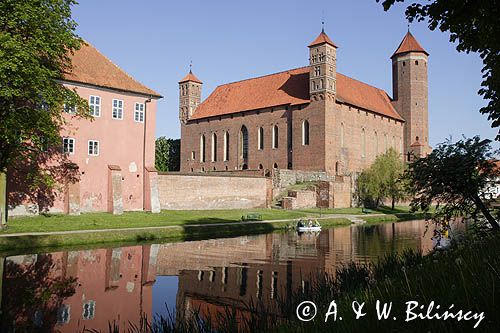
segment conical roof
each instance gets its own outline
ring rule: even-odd
[[[423,48],[411,33],[412,32],[408,31],[397,49],[391,57],[391,58],[397,55],[406,53],[411,52],[421,52],[429,56],[428,52],[423,49]]]
[[[188,74],[180,81],[178,82],[181,83],[187,82],[189,81],[199,83],[201,84],[203,82],[197,78],[192,72],[191,69]]]
[[[312,47],[318,45],[326,43],[331,45],[337,48],[337,44],[336,46],[335,44],[324,31],[323,29],[320,34],[318,36],[313,42],[308,45],[308,47]]]

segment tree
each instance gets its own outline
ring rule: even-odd
[[[156,139],[155,147],[156,151],[155,156],[155,166],[158,171],[180,171],[180,139],[168,139],[163,136]]]
[[[379,155],[371,166],[366,170],[362,172],[358,178],[358,194],[363,204],[370,205],[379,206],[382,201],[387,198],[391,200],[392,209],[394,209],[396,202],[405,198],[405,190],[401,178],[403,174],[403,162],[400,154],[391,147],[385,154]]]
[[[482,87],[478,93],[489,101],[487,105],[481,108],[480,112],[487,115],[494,128],[500,127],[500,1],[496,0],[470,1],[456,0],[435,0],[422,3],[414,2],[406,8],[406,15],[409,22],[427,20],[430,30],[438,29],[450,32],[450,42],[458,42],[456,49],[460,52],[478,52],[484,64],[482,69],[483,77]],[[382,0],[383,8],[387,11],[397,2],[404,2],[404,0]],[[495,139],[500,140],[500,129]]]
[[[490,144],[491,140],[481,140],[478,135],[470,139],[464,139],[454,143],[449,140],[440,144],[426,157],[417,159],[410,164],[405,174],[409,190],[413,197],[411,204],[412,210],[422,209],[427,212],[432,204],[437,205],[434,215],[434,221],[446,223],[456,217],[475,217],[480,212],[494,229],[499,230],[499,225],[488,209],[486,202],[488,188],[498,180],[500,173],[493,160],[498,151],[492,151]]]
[[[8,172],[9,184],[16,185],[16,192],[13,197],[9,192],[9,200],[20,201],[30,198],[40,204],[40,199],[45,199],[44,205],[49,207],[54,197],[52,192],[58,183],[74,179],[77,175],[76,168],[61,151],[62,140],[60,136],[60,129],[66,124],[62,114],[63,104],[77,107],[77,117],[90,117],[87,104],[75,91],[66,88],[60,83],[64,78],[64,73],[71,70],[70,54],[80,47],[82,41],[75,33],[76,23],[71,18],[71,6],[77,3],[73,0],[47,0],[43,1],[31,0],[22,1],[14,0],[1,0],[0,5],[0,173]]]

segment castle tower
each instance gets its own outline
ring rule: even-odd
[[[393,87],[393,102],[396,109],[405,120],[404,131],[404,153],[407,160],[411,160],[411,156],[420,157],[426,156],[431,150],[428,139],[428,77],[427,72],[428,54],[409,31],[408,31],[397,49],[391,57],[392,61]]]
[[[310,73],[309,78],[310,82],[310,93],[311,101],[316,100],[326,100],[328,97],[335,98],[336,84],[336,49],[337,47],[324,31],[324,28],[318,36],[309,46],[310,60]]]
[[[194,111],[201,101],[201,94],[202,82],[194,75],[190,69],[189,73],[179,82],[179,118],[182,123],[186,123],[191,117]]]

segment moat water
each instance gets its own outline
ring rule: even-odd
[[[1,258],[3,271],[1,302],[2,318],[0,331],[59,332],[81,332],[85,329],[108,332],[108,324],[114,321],[123,328],[128,327],[129,323],[139,323],[142,314],[150,319],[160,315],[164,317],[175,312],[197,309],[203,317],[212,316],[229,306],[243,309],[253,299],[271,305],[282,295],[307,286],[311,277],[321,273],[334,274],[339,265],[352,261],[363,263],[374,262],[386,254],[412,249],[428,252],[433,248],[432,229],[425,233],[426,221],[407,222],[353,226],[325,229],[318,234],[274,233],[251,236],[173,243],[79,250],[19,255]]]

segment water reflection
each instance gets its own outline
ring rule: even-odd
[[[410,248],[428,252],[432,247],[432,232],[424,236],[425,221],[412,221],[403,223],[345,227],[324,230],[318,235],[304,234],[299,236],[295,232],[178,243],[134,246],[127,247],[24,255],[0,258],[3,266],[2,305],[2,331],[37,331],[80,332],[85,328],[107,331],[109,322],[115,320],[122,327],[127,327],[129,322],[138,323],[142,313],[150,318],[157,313],[166,314],[165,305],[179,312],[198,308],[205,317],[212,316],[229,305],[241,310],[240,315],[244,316],[244,304],[257,300],[270,307],[280,298],[286,297],[293,291],[308,288],[310,277],[323,273],[334,274],[339,264],[352,260],[359,262],[373,261],[385,254]]]

